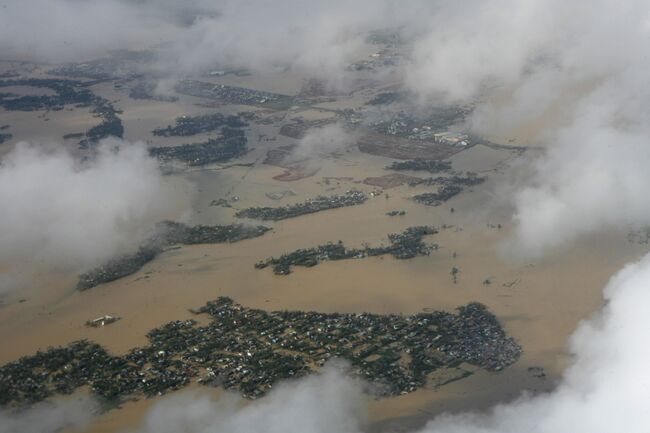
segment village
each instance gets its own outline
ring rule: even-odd
[[[237,104],[253,106],[262,106],[275,109],[287,109],[300,102],[291,96],[268,92],[224,85],[223,84],[217,85],[205,82],[190,80],[180,80],[175,87],[176,92],[181,94],[220,100],[232,104]]]
[[[108,137],[112,137],[123,138],[124,128],[121,119],[117,116],[118,112],[113,105],[113,104],[102,98],[96,98],[94,107],[92,110],[95,116],[102,119],[101,123],[93,127],[86,131],[85,136],[79,143],[81,148],[86,148],[95,145],[101,140]]]
[[[240,210],[235,215],[240,218],[245,218],[256,219],[266,221],[277,221],[332,209],[363,204],[367,199],[367,195],[360,191],[352,190],[341,195],[327,196],[318,196],[301,203],[294,204],[281,207],[253,207]]]
[[[83,137],[79,143],[80,147],[85,148],[92,146],[102,139],[112,136],[122,138],[124,133],[122,122],[118,115],[119,111],[106,99],[96,95],[87,88],[92,83],[83,83],[79,81],[64,79],[47,79],[32,78],[28,79],[18,79],[0,80],[0,87],[24,86],[51,90],[56,93],[52,95],[17,95],[10,93],[0,93],[0,107],[12,111],[62,110],[66,105],[73,105],[77,107],[90,107],[94,116],[101,119],[101,123],[82,133],[74,134],[75,139]]]
[[[247,123],[241,120],[240,116],[224,115],[219,113],[194,116],[183,116],[176,119],[174,126],[169,125],[164,128],[153,129],[153,134],[156,136],[170,137],[171,136],[189,136],[209,132],[217,131],[226,126],[233,128],[243,128],[247,126]]]
[[[396,111],[387,119],[369,123],[369,128],[377,132],[389,135],[413,140],[430,141],[438,143],[464,147],[470,144],[469,136],[461,132],[453,132],[448,130],[449,127],[460,122],[467,115],[467,111],[460,107],[451,106],[435,108],[427,115],[417,114],[409,108]],[[388,102],[388,98],[381,98]]]
[[[462,364],[496,372],[517,361],[521,354],[521,347],[505,333],[494,316],[481,304],[471,303],[458,309],[456,314],[436,311],[411,315],[346,314],[293,311],[266,311],[247,308],[224,296],[194,311],[195,314],[207,314],[213,319],[207,326],[199,326],[195,320],[175,320],[148,333],[149,345],[133,349],[123,356],[112,355],[99,345],[88,341],[74,342],[64,347],[51,348],[0,367],[0,406],[17,406],[29,405],[55,395],[69,394],[86,385],[111,407],[128,398],[160,395],[189,385],[192,381],[238,391],[245,398],[254,399],[264,395],[280,380],[303,376],[316,371],[332,358],[343,358],[352,364],[352,373],[377,386],[374,391],[379,397],[410,393],[429,384],[430,375],[441,369],[458,369],[469,375],[471,371],[462,369]]]
[[[366,246],[361,249],[347,249],[341,240],[336,243],[330,243],[312,248],[302,249],[283,255],[278,258],[272,258],[256,263],[255,268],[260,269],[272,266],[273,272],[278,275],[287,275],[291,273],[294,266],[312,267],[323,261],[333,261],[349,259],[358,259],[389,254],[398,259],[408,259],[419,256],[429,255],[431,251],[439,247],[435,244],[427,245],[422,241],[423,236],[437,234],[438,230],[434,227],[426,226],[408,227],[403,233],[387,235],[391,245],[387,246],[374,247]]]
[[[449,200],[462,192],[465,187],[478,185],[484,182],[487,178],[478,176],[473,173],[468,173],[467,176],[461,176],[455,175],[447,177],[440,176],[440,177],[417,180],[409,183],[410,186],[425,185],[437,185],[439,189],[435,192],[429,192],[416,195],[411,198],[415,201],[428,206],[438,206]]]
[[[248,220],[275,222],[340,208],[358,206],[338,213],[375,212],[380,220],[394,224],[367,235],[377,243],[351,245],[344,229],[316,241],[305,238],[307,248],[279,247],[243,263],[257,279],[291,283],[298,275],[286,277],[299,267],[307,268],[332,261],[375,258],[383,263],[416,258],[413,265],[439,259],[438,244],[426,239],[438,233],[438,227],[423,225],[437,220],[420,218],[420,208],[402,199],[436,207],[486,178],[453,170],[450,157],[473,147],[477,141],[455,124],[466,115],[462,108],[448,107],[423,115],[401,103],[410,96],[394,88],[368,89],[352,108],[335,103],[346,96],[331,94],[315,85],[286,95],[272,86],[256,88],[237,74],[219,70],[176,82],[167,92],[158,94],[157,78],[140,76],[130,60],[100,61],[64,66],[71,76],[95,81],[52,79],[7,80],[4,87],[23,86],[51,89],[40,96],[0,94],[0,103],[6,110],[87,110],[100,122],[64,129],[60,135],[90,151],[105,136],[124,137],[131,139],[135,131],[145,131],[148,154],[157,159],[168,181],[183,176],[204,176],[207,199],[195,226],[169,221],[163,221],[139,247],[76,276],[76,296],[114,295],[137,279],[136,287],[158,286],[168,264],[192,250],[180,245],[232,243],[260,236],[273,229]],[[158,396],[197,383],[239,392],[247,400],[262,397],[281,381],[318,372],[330,359],[341,358],[351,364],[351,374],[370,384],[365,390],[377,398],[407,394],[425,387],[437,387],[480,371],[499,371],[517,361],[523,351],[482,304],[470,303],[453,313],[425,309],[422,314],[322,313],[310,311],[264,311],[244,307],[227,298],[220,298],[194,311],[197,321],[183,316],[147,333],[148,343],[136,342],[114,353],[92,335],[122,331],[132,320],[132,312],[121,310],[92,312],[75,322],[85,332],[64,342],[87,338],[61,347],[50,347],[0,367],[0,406],[21,407],[81,389],[90,391],[111,409],[128,400]],[[311,159],[328,158],[327,168],[291,159],[307,134],[336,123],[354,138],[350,154],[310,155]],[[350,67],[361,72],[393,65],[394,57],[373,56]],[[160,109],[166,117],[135,121],[138,108]],[[461,287],[470,270],[455,263],[450,277]],[[293,221],[275,225],[269,243],[292,230]],[[283,182],[249,193],[252,179],[260,185]],[[263,196],[278,202],[274,207],[252,200]],[[419,188],[417,196],[408,188],[387,191],[405,185]],[[167,252],[159,266],[146,266]],[[384,110],[379,122],[370,109]],[[286,170],[267,170],[259,165],[273,165]],[[212,292],[192,306],[216,297]],[[105,291],[90,289],[113,282]],[[366,157],[376,165],[365,171]],[[227,281],[238,290],[238,277]],[[477,298],[470,298],[451,304],[459,306]],[[187,266],[182,273],[193,279]],[[450,279],[448,266],[443,277]]]
[[[47,109],[50,110],[61,110],[66,105],[72,104],[89,106],[95,101],[95,96],[91,91],[86,88],[80,87],[82,83],[78,81],[65,79],[48,79],[31,78],[27,79],[8,79],[0,80],[0,88],[19,86],[26,86],[44,89],[50,89],[56,93],[53,95],[19,95],[11,93],[0,93],[0,105],[7,110],[16,111],[31,111]]]
[[[221,130],[221,136],[209,139],[206,141],[176,146],[169,146],[151,147],[149,151],[151,155],[159,159],[161,163],[169,165],[175,162],[180,162],[190,166],[200,166],[227,161],[234,158],[244,155],[247,151],[247,139],[244,130],[236,128],[224,127]]]
[[[426,171],[430,173],[437,173],[451,170],[451,162],[442,160],[430,160],[416,159],[418,160],[395,161],[385,168],[389,170],[402,171],[408,170],[413,171]]]

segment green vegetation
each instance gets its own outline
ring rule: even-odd
[[[211,83],[189,80],[182,80],[176,85],[175,90],[178,93],[197,97],[201,97],[220,100],[231,104],[235,104],[255,106],[261,106],[269,108],[285,110],[299,103],[294,97],[286,95],[233,86],[221,85],[215,85]]]
[[[89,129],[80,143],[81,147],[88,147],[109,136],[123,137],[124,130],[121,120],[117,115],[118,111],[109,101],[94,94],[86,87],[89,83],[64,79],[41,79],[32,78],[26,79],[0,80],[0,87],[25,86],[40,88],[46,88],[54,91],[56,95],[27,95],[21,96],[8,93],[0,93],[0,105],[7,110],[22,111],[51,110],[62,110],[65,105],[73,104],[77,107],[93,107],[92,111],[96,116],[101,118],[102,122],[98,125]]]
[[[235,215],[240,218],[246,218],[257,219],[265,221],[269,220],[276,221],[336,208],[358,205],[363,203],[367,200],[367,196],[363,192],[357,191],[347,191],[344,195],[324,196],[319,196],[301,203],[279,207],[258,207],[248,208],[238,211]]]
[[[368,126],[373,130],[383,134],[416,140],[438,141],[435,134],[449,134],[448,129],[452,126],[458,124],[463,121],[468,112],[464,107],[453,106],[431,108],[426,112],[416,111],[412,110],[406,111],[402,110],[391,114],[390,118],[385,118]],[[449,133],[453,135],[464,136],[464,134]]]
[[[436,249],[437,245],[426,245],[422,239],[425,235],[431,235],[439,232],[435,227],[426,226],[408,227],[401,234],[389,234],[388,238],[391,244],[390,246],[382,246],[374,248],[367,246],[361,249],[347,249],[341,240],[337,243],[330,243],[307,249],[300,249],[276,258],[270,258],[255,265],[256,269],[262,269],[272,265],[274,273],[278,275],[287,275],[291,273],[293,266],[312,267],[323,261],[332,261],[356,258],[362,258],[389,254],[398,259],[408,259],[418,256],[428,255],[432,249]]]
[[[454,285],[455,283],[456,285],[458,278],[459,273],[460,275],[460,270],[456,267],[454,266],[451,271],[450,273],[452,277]]]
[[[222,296],[197,310],[195,314],[207,314],[213,319],[205,326],[199,326],[195,320],[172,321],[147,333],[148,345],[132,349],[123,356],[112,355],[99,345],[88,341],[78,341],[64,347],[49,348],[0,367],[0,405],[29,405],[55,395],[70,394],[80,387],[88,386],[96,396],[113,405],[129,398],[158,395],[187,386],[196,377],[200,383],[239,391],[245,398],[255,398],[263,395],[280,380],[307,375],[333,357],[341,357],[351,361],[353,374],[379,385],[381,395],[396,395],[411,392],[428,384],[429,375],[442,368],[456,368],[463,362],[492,371],[498,371],[517,361],[522,351],[520,346],[504,332],[497,320],[483,305],[474,302],[459,308],[457,314],[442,312],[422,313],[410,316],[396,315],[322,313],[298,311],[266,311],[246,308]]]
[[[0,94],[0,105],[7,110],[14,111],[33,111],[46,109],[53,110],[61,110],[66,105],[73,104],[78,105],[89,106],[95,102],[96,97],[89,89],[80,87],[82,83],[78,81],[61,79],[43,79],[32,78],[28,79],[14,79],[0,80],[0,87],[26,86],[38,88],[46,88],[54,91],[56,95],[27,95],[21,96],[9,93]]]
[[[195,116],[185,116],[177,118],[174,126],[169,125],[165,128],[161,128],[153,130],[153,134],[157,136],[163,136],[167,137],[174,136],[189,136],[203,133],[216,131],[225,126],[232,128],[242,128],[248,126],[246,122],[242,121],[239,116],[228,116],[218,113],[205,115]]]
[[[121,256],[110,261],[105,264],[79,276],[77,290],[84,290],[128,276],[140,270],[144,265],[153,260],[168,246],[176,244],[186,244],[229,243],[260,236],[267,232],[270,228],[262,226],[247,226],[241,225],[209,226],[201,225],[191,227],[181,223],[167,221],[159,224],[157,228],[157,234],[150,239],[134,253]]]
[[[437,192],[432,192],[416,195],[412,198],[417,202],[425,205],[432,206],[438,206],[442,204],[457,195],[463,190],[462,187],[455,185],[442,186]]]
[[[222,136],[218,138],[212,138],[204,142],[165,147],[155,147],[150,149],[150,154],[158,158],[160,161],[168,163],[174,161],[178,161],[183,162],[190,166],[200,166],[215,163],[224,162],[243,155],[247,152],[247,139],[243,130],[224,127],[221,132]]]
[[[440,186],[449,186],[453,185],[458,186],[474,186],[483,183],[488,178],[484,177],[481,177],[472,172],[467,172],[464,176],[460,175],[444,176],[440,176],[433,178],[420,179],[420,180],[409,183],[410,186],[426,185],[429,186],[435,185]]]
[[[386,169],[401,171],[407,170],[416,171],[426,171],[432,173],[437,173],[450,170],[452,166],[450,161],[436,160],[429,160],[415,159],[417,160],[398,161],[394,162],[386,167]]]
[[[103,99],[97,99],[95,106],[92,110],[94,114],[102,119],[102,122],[98,125],[91,128],[85,133],[85,138],[80,141],[80,146],[83,148],[88,147],[103,139],[111,136],[121,138],[123,138],[124,128],[121,120],[117,115],[117,111],[111,103]]]
[[[411,186],[422,185],[439,185],[439,191],[420,194],[413,197],[416,202],[430,206],[438,206],[459,194],[463,191],[463,187],[467,186],[471,186],[483,183],[487,179],[484,177],[480,177],[472,173],[468,172],[466,176],[460,176],[456,175],[448,177],[440,176],[440,177],[425,179],[410,184]]]

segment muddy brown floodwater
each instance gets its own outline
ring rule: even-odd
[[[515,397],[523,389],[542,390],[550,388],[567,364],[566,340],[579,321],[598,309],[602,303],[601,290],[615,270],[639,253],[620,232],[601,239],[588,239],[539,261],[513,264],[498,253],[500,243],[510,231],[506,215],[493,214],[493,220],[475,221],[471,207],[491,190],[488,182],[438,208],[428,208],[407,200],[414,188],[400,187],[391,189],[387,200],[383,194],[363,205],[309,215],[276,223],[273,232],[259,238],[228,245],[192,246],[166,252],[135,275],[83,292],[74,292],[74,275],[49,276],[40,280],[33,294],[23,291],[24,303],[9,302],[0,311],[0,341],[7,342],[0,352],[0,362],[7,362],[40,349],[86,337],[118,354],[145,343],[147,331],[170,320],[192,317],[188,310],[224,294],[247,306],[265,309],[294,309],[339,312],[415,313],[427,309],[452,309],[471,301],[483,302],[498,316],[507,331],[525,348],[519,363],[499,373],[480,373],[443,387],[370,403],[370,419],[376,423],[413,422],[444,410],[479,408],[494,402]],[[276,276],[269,270],[254,270],[254,262],[295,249],[341,239],[349,246],[386,242],[385,235],[415,224],[454,225],[427,239],[441,246],[429,256],[401,261],[386,257],[323,263],[311,269],[297,268],[290,276]],[[118,431],[128,419],[136,422],[151,403],[140,401],[98,418],[96,432]],[[275,170],[265,169],[250,174],[245,185],[236,182],[235,192],[243,197],[262,196],[260,182],[276,187],[268,178]],[[299,194],[290,199],[301,200],[304,194],[318,194],[327,186],[312,178],[307,185],[286,185]],[[105,328],[89,329],[83,325],[86,320],[105,314],[120,315],[122,320]],[[227,178],[218,184],[227,187],[239,177],[242,167],[212,175]],[[544,380],[531,377],[525,370],[530,366],[542,366],[549,376]],[[350,172],[338,163],[326,168],[328,177]],[[405,217],[388,217],[384,214],[391,209],[406,209]],[[351,173],[360,179],[372,170],[355,166]],[[458,284],[454,284],[449,272],[454,266],[461,270]],[[368,186],[348,181],[339,188]],[[204,187],[202,193],[211,196],[218,191]],[[242,207],[259,198],[242,199]]]
[[[643,247],[628,243],[625,233],[617,232],[582,239],[537,261],[515,261],[499,253],[501,245],[511,234],[511,209],[499,206],[493,192],[504,182],[509,164],[521,156],[516,152],[479,145],[452,156],[455,169],[476,171],[488,175],[488,182],[470,188],[440,207],[427,207],[413,202],[410,197],[431,188],[400,185],[382,192],[362,180],[391,173],[384,169],[391,159],[364,154],[354,147],[335,155],[313,157],[320,170],[313,176],[288,183],[275,179],[284,169],[260,163],[268,150],[295,142],[290,139],[264,140],[258,136],[277,134],[276,126],[253,125],[249,137],[254,149],[238,162],[255,163],[254,167],[220,165],[169,175],[169,182],[190,180],[197,189],[191,223],[225,224],[234,221],[235,210],[250,206],[274,206],[303,201],[318,194],[338,194],[353,188],[376,194],[363,205],[337,209],[272,223],[273,231],[263,236],[229,245],[186,246],[165,252],[134,275],[82,292],[75,292],[76,275],[37,268],[24,289],[4,295],[0,309],[0,365],[39,350],[84,338],[97,342],[118,355],[146,342],[146,332],[169,321],[194,317],[187,311],[219,296],[228,296],[246,306],[270,310],[293,309],[333,312],[417,313],[425,309],[452,310],[473,300],[486,304],[525,351],[516,365],[497,373],[478,372],[470,377],[435,389],[423,389],[407,395],[368,402],[371,425],[379,430],[416,425],[440,412],[483,408],[515,397],[523,390],[538,392],[551,389],[569,362],[567,339],[579,323],[602,305],[602,289],[616,270],[642,253]],[[300,248],[341,240],[349,247],[387,243],[386,235],[416,225],[450,226],[425,240],[440,245],[430,256],[399,261],[390,256],[322,263],[312,268],[296,268],[290,276],[275,276],[270,269],[255,270],[253,265],[260,260]],[[151,101],[129,101],[124,94],[105,88],[122,111],[128,139],[152,139],[149,130],[166,125],[183,112],[209,112],[214,110],[196,106],[193,98],[182,98],[180,105]],[[56,129],[56,135],[83,130],[95,120],[87,111],[74,110],[48,114],[48,123],[39,117],[43,113],[1,113],[17,136],[39,137]],[[126,403],[119,409],[98,416],[85,432],[110,433],[135,428],[157,398]],[[121,320],[104,328],[87,328],[85,321],[105,314],[119,315]],[[535,378],[526,371],[530,366],[545,368],[546,379]],[[211,201],[221,198],[232,199],[233,208],[210,206]],[[385,216],[391,210],[406,210],[404,217]],[[450,272],[454,266],[460,270],[457,284],[453,282]],[[279,82],[278,90],[288,90],[289,82]],[[403,173],[407,175],[426,177],[421,173]]]

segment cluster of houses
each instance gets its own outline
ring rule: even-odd
[[[381,395],[397,395],[411,392],[430,383],[430,378],[438,369],[459,367],[463,363],[496,372],[517,361],[522,349],[513,339],[507,336],[494,316],[482,304],[472,303],[458,309],[457,314],[435,311],[411,315],[347,314],[306,311],[265,311],[245,307],[224,296],[192,312],[211,316],[211,321],[203,327],[193,320],[173,321],[148,333],[149,344],[132,350],[123,356],[111,355],[99,345],[86,341],[75,342],[65,347],[51,348],[0,367],[0,406],[30,404],[58,394],[69,394],[87,385],[98,397],[115,402],[140,396],[154,396],[184,387],[193,381],[239,391],[245,398],[256,398],[265,394],[279,381],[312,373],[332,358],[342,358],[351,362],[353,374],[379,386]]]

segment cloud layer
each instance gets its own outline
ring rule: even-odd
[[[468,125],[477,133],[504,133],[553,113],[555,118],[543,134],[530,138],[548,149],[544,156],[531,162],[528,179],[513,194],[515,233],[512,246],[522,254],[539,256],[580,236],[617,226],[650,224],[650,205],[645,195],[650,181],[650,119],[650,61],[646,53],[650,34],[650,6],[646,0],[479,0],[424,2],[364,1],[193,1],[181,8],[171,0],[119,1],[37,0],[30,2],[8,0],[0,15],[0,54],[10,56],[31,52],[41,59],[72,59],[104,50],[169,42],[162,66],[172,74],[199,71],[218,63],[267,71],[295,68],[313,75],[339,75],[357,54],[367,49],[364,32],[384,27],[402,27],[403,33],[414,41],[410,59],[405,65],[406,85],[426,102],[475,103],[476,110]],[[0,200],[4,205],[0,222],[0,261],[38,260],[82,267],[107,258],[134,243],[149,224],[178,209],[143,146],[127,146],[116,152],[103,148],[96,160],[80,165],[66,153],[47,154],[23,145],[6,158],[0,171]],[[439,417],[427,425],[421,433],[553,433],[646,432],[650,423],[646,406],[650,400],[649,345],[643,344],[650,305],[650,257],[619,272],[604,291],[608,304],[600,315],[581,325],[570,342],[576,360],[555,392],[496,407],[489,415],[465,414]],[[230,397],[214,402],[204,397],[176,395],[154,407],[142,432],[360,432],[365,414],[359,387],[333,369],[321,375],[285,385],[261,401],[241,407]]]
[[[358,432],[364,423],[365,401],[358,383],[346,377],[340,372],[345,366],[329,364],[319,375],[297,381],[284,383],[277,387],[270,396],[245,406],[233,395],[228,395],[215,401],[205,395],[189,393],[169,397],[158,404],[149,412],[140,433],[253,433],[257,432],[274,433],[305,433]]]
[[[75,399],[70,398],[54,403],[43,403],[19,412],[4,411],[0,411],[0,433],[54,433],[60,431],[64,428],[77,427],[81,427],[87,424],[94,413],[97,409],[95,402],[89,399]]]
[[[531,398],[523,398],[517,402],[496,407],[490,415],[468,415],[444,416],[434,420],[423,430],[427,433],[514,433],[524,431],[534,433],[593,433],[619,431],[630,433],[645,432],[650,424],[646,404],[650,399],[650,376],[647,372],[646,363],[650,356],[650,347],[642,343],[644,331],[650,324],[646,311],[650,306],[650,257],[646,257],[639,262],[628,266],[614,277],[605,289],[606,306],[603,311],[590,320],[582,323],[571,339],[571,350],[575,356],[575,361],[565,374],[561,385],[552,393]]]
[[[80,162],[63,150],[48,151],[22,142],[4,158],[0,167],[0,201],[3,205],[0,214],[0,262],[18,265],[25,263],[57,267],[78,271],[98,264],[139,244],[151,230],[153,224],[166,218],[173,218],[189,207],[189,202],[176,187],[172,188],[162,177],[157,162],[148,156],[145,146],[141,143],[131,144],[108,139],[99,147],[97,155],[91,160]]]
[[[510,202],[515,206],[515,235],[510,245],[518,255],[537,257],[580,236],[618,227],[640,226],[650,223],[650,207],[644,198],[646,185],[650,185],[650,173],[646,168],[650,160],[648,109],[650,105],[650,60],[645,53],[650,39],[650,5],[644,1],[580,0],[569,2],[557,0],[496,0],[480,1],[469,0],[462,2],[445,2],[433,20],[431,32],[416,41],[406,83],[426,101],[471,102],[476,108],[468,123],[475,133],[507,137],[511,131],[537,124],[541,132],[532,134],[524,144],[542,145],[548,152],[543,156],[531,161],[527,179],[508,190]]]

